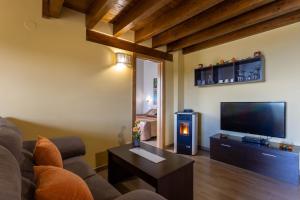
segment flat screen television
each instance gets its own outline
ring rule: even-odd
[[[286,102],[221,102],[221,130],[240,132],[267,136],[271,137],[286,138]]]

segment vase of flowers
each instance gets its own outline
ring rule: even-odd
[[[132,141],[133,147],[140,147],[140,138],[141,134],[139,126],[139,122],[135,122],[135,124],[132,130]]]

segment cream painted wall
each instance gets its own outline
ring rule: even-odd
[[[86,159],[92,166],[96,166],[96,153],[101,158],[101,152],[105,152],[108,148],[130,140],[132,81],[132,68],[127,68],[118,71],[113,65],[113,51],[108,47],[85,41],[85,20],[84,15],[64,8],[61,19],[45,19],[41,18],[42,1],[32,0],[20,1],[0,0],[0,22],[1,26],[0,35],[0,116],[11,117],[23,132],[25,139],[32,139],[39,135],[50,137],[56,136],[77,135],[83,139],[87,147],[87,154]]]
[[[131,140],[132,68],[125,68],[121,69],[114,66],[114,52],[121,50],[85,41],[85,18],[83,14],[64,8],[60,19],[45,19],[41,17],[42,7],[42,1],[33,0],[21,1],[1,0],[0,5],[0,23],[2,27],[0,31],[0,116],[11,118],[23,132],[25,139],[33,139],[40,135],[48,137],[79,135],[85,142],[87,150],[86,160],[94,167],[105,163],[106,149],[127,142]],[[165,144],[172,144],[173,126],[173,62],[165,62],[166,113]],[[124,39],[132,40],[133,34],[124,35]],[[98,31],[102,26],[98,24],[96,28]],[[110,31],[111,27],[107,26],[105,31]]]
[[[300,145],[300,136],[299,132],[300,128],[299,118],[300,110],[300,51],[300,23],[291,25],[281,28],[229,43],[201,51],[198,51],[184,56],[184,63],[185,69],[184,76],[185,82],[184,93],[185,95],[184,104],[186,108],[192,108],[202,114],[201,145],[207,147],[209,146],[209,136],[210,136],[220,131],[220,127],[219,123],[220,119],[220,102],[225,101],[287,101],[287,141]],[[266,62],[266,82],[260,83],[247,84],[227,86],[220,86],[201,88],[194,87],[194,69],[199,63],[208,64],[216,63],[221,59],[231,59],[232,57],[245,58],[253,55],[256,50],[262,51],[265,56]]]

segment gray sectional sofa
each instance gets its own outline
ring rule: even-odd
[[[23,141],[21,133],[15,125],[6,119],[0,117],[0,200],[34,200],[35,187],[33,168],[34,162],[32,153],[35,146],[35,141]],[[65,138],[57,138],[52,140],[57,146],[61,153],[63,160],[64,168],[80,176],[87,184],[95,200],[163,200],[165,199],[158,194],[145,190],[138,190],[122,195],[111,185],[94,171],[82,158],[85,153],[85,146],[81,139],[76,137],[67,137]]]

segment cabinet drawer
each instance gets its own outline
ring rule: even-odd
[[[262,150],[250,147],[247,151],[246,156],[246,164],[245,168],[256,172],[288,182],[293,183],[298,183],[299,175],[299,169],[298,158],[296,155],[288,154],[290,153],[285,151],[286,155],[267,150]]]
[[[211,138],[210,143],[211,158],[223,162],[241,167],[244,167],[245,161],[243,154],[245,153],[245,152],[241,145],[237,144],[236,143],[224,140],[225,141],[212,139]]]
[[[210,137],[210,151],[211,158],[220,161],[230,164],[238,166],[279,180],[298,185],[299,183],[299,155],[296,151],[292,152],[282,151],[278,149],[274,148],[270,148],[263,146],[252,144],[242,142],[236,138],[227,137],[227,139],[223,139],[218,136]]]

